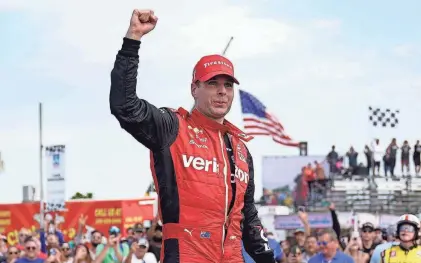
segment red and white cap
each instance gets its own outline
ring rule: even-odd
[[[202,82],[207,81],[212,78],[218,75],[226,75],[232,78],[235,83],[239,84],[238,80],[234,76],[234,67],[231,61],[224,57],[220,55],[208,55],[210,56],[205,56],[200,59],[197,63],[194,68],[193,74],[193,78],[192,82],[200,81]]]

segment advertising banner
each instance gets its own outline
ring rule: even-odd
[[[45,148],[46,154],[46,165],[45,169],[47,181],[46,190],[46,205],[45,207],[46,211],[60,211],[65,209],[65,202],[66,198],[65,193],[65,145],[53,145]]]
[[[275,216],[275,229],[286,229],[284,230],[302,228],[304,227],[299,218],[298,215],[294,214],[295,215],[281,215]],[[310,226],[310,228],[331,228],[332,226],[332,220],[331,215],[328,211],[328,213],[309,213],[308,215],[308,219]]]
[[[304,166],[315,171],[316,165],[320,165],[325,175],[329,175],[329,167],[325,160],[325,156],[263,156],[262,168],[263,194],[266,204],[292,206],[293,202],[299,199],[304,199],[307,197],[308,185],[303,185],[301,176]]]
[[[47,212],[45,218],[52,218],[56,223],[64,235],[66,240],[70,240],[75,237],[78,225],[78,220],[81,214],[87,216],[86,227],[85,232],[91,232],[94,230],[98,230],[106,234],[111,226],[116,226],[123,230],[138,222],[142,222],[145,220],[153,220],[154,216],[154,208],[152,204],[144,205],[139,205],[139,201],[145,199],[138,199],[134,200],[89,201],[81,201],[67,202],[65,211]],[[39,211],[40,206],[38,202],[36,203],[10,204],[0,204],[0,233],[6,235],[9,245],[15,244],[18,240],[18,233],[21,228],[27,228],[34,232],[39,229],[40,216]]]
[[[392,225],[395,225],[398,221],[400,216],[384,214],[381,214],[379,217],[379,227],[384,228],[386,228]]]

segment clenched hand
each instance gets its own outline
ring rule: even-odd
[[[154,11],[150,10],[141,10],[135,9],[132,14],[129,27],[126,36],[128,38],[136,40],[140,40],[143,35],[145,35],[154,29],[157,23],[158,19],[158,17],[154,15]]]

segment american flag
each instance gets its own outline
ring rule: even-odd
[[[273,140],[277,143],[287,146],[298,147],[299,143],[293,140],[285,133],[283,125],[280,122],[276,117],[268,112],[265,107],[259,100],[249,93],[242,90],[240,90],[240,97],[245,131],[248,135],[253,136],[261,135],[262,136],[271,136]]]

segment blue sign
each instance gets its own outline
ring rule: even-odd
[[[60,164],[60,154],[56,153],[55,154],[54,153],[52,157],[53,163],[53,167],[55,167],[55,168],[59,166]]]

